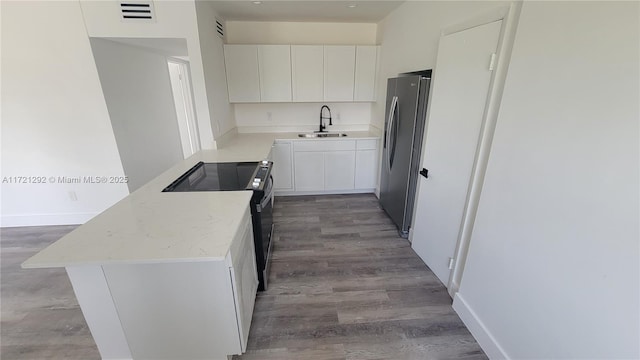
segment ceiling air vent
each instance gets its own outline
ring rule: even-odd
[[[120,2],[120,6],[122,18],[123,21],[148,22],[155,22],[155,16],[153,2],[151,1],[128,1],[124,2]]]
[[[225,31],[224,26],[224,22],[220,20],[216,19],[216,32],[219,37],[223,39],[224,39]]]

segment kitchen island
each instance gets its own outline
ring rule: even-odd
[[[181,162],[23,263],[24,268],[65,267],[86,320],[103,359],[227,359],[229,355],[245,352],[257,286],[257,275],[249,205],[251,191],[234,191],[183,193],[162,193],[165,187],[199,161],[212,162],[257,161],[268,157],[275,139],[296,139],[298,134],[241,134],[230,140],[223,149],[201,151]],[[372,136],[367,133],[349,133],[354,138]]]

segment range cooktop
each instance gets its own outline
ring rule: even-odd
[[[163,190],[163,192],[213,191],[231,191],[251,189],[253,180],[258,166],[258,162],[207,163],[200,162],[188,171],[177,179]]]

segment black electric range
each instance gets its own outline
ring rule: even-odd
[[[252,190],[253,194],[250,203],[259,283],[258,290],[266,290],[269,269],[273,230],[273,217],[272,213],[273,193],[273,180],[271,173],[273,163],[267,160],[259,162],[198,163],[166,187],[163,192],[227,191]]]

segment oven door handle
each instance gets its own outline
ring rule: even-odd
[[[265,187],[265,195],[261,200],[260,205],[260,209],[265,208],[272,198],[273,186],[273,177],[271,176],[270,175],[268,184]]]

